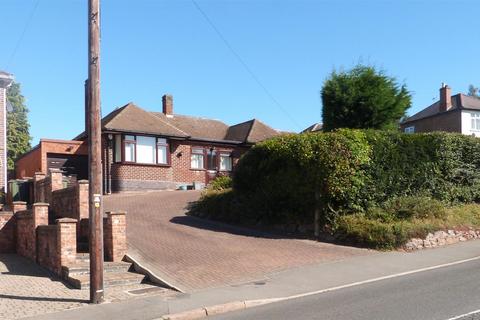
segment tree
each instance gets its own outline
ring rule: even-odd
[[[31,137],[29,133],[28,113],[29,111],[25,104],[25,98],[21,93],[20,84],[14,82],[7,90],[7,99],[11,106],[11,109],[7,111],[7,151],[8,169],[14,169],[14,162],[18,157],[31,149],[31,145],[30,143]]]
[[[475,85],[470,84],[468,90],[468,95],[471,96],[475,97],[480,98],[480,95],[479,88],[474,86]]]
[[[330,76],[325,82],[321,92],[323,108],[322,114],[323,118],[323,127],[326,132],[339,128],[357,128],[390,129],[397,128],[400,119],[406,115],[406,111],[411,105],[411,96],[404,84],[400,86],[395,78],[387,76],[383,71],[379,71],[370,66],[358,65],[351,70],[338,72],[333,71]]]

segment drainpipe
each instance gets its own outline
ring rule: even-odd
[[[111,194],[111,164],[110,153],[111,149],[113,154],[113,151],[112,144],[113,140],[113,136],[110,132],[107,136],[108,140],[107,145],[106,164],[106,168],[107,178],[106,176],[107,182],[106,186],[107,192],[107,194]]]

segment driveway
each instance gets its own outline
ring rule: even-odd
[[[142,263],[156,275],[181,291],[188,292],[229,285],[235,285],[264,280],[272,273],[287,269],[318,263],[322,263],[344,259],[354,256],[370,254],[369,250],[348,247],[306,240],[287,239],[251,230],[204,220],[184,215],[189,203],[198,199],[201,194],[197,191],[158,191],[141,193],[115,194],[104,198],[105,211],[127,210],[127,230],[129,254]]]

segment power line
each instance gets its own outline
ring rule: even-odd
[[[301,127],[296,121],[289,113],[270,92],[246,63],[241,57],[233,48],[227,40],[204,11],[203,11],[199,5],[195,0],[191,0],[194,5],[208,23],[219,37],[229,50],[236,58],[253,79],[262,89],[265,93],[273,102],[289,119],[292,123],[300,129]]]
[[[26,33],[26,32],[29,27],[35,13],[39,5],[40,0],[37,0],[29,16],[21,34],[18,40],[10,57],[6,66],[7,71],[13,61],[14,58]]]

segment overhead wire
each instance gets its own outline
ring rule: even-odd
[[[206,21],[208,23],[225,45],[252,78],[259,86],[269,98],[289,119],[296,127],[301,128],[301,127],[298,123],[273,95],[260,80],[258,76],[251,69],[240,55],[234,49],[230,43],[220,31],[206,13],[199,5],[196,0],[191,0],[196,9],[197,9]]]

